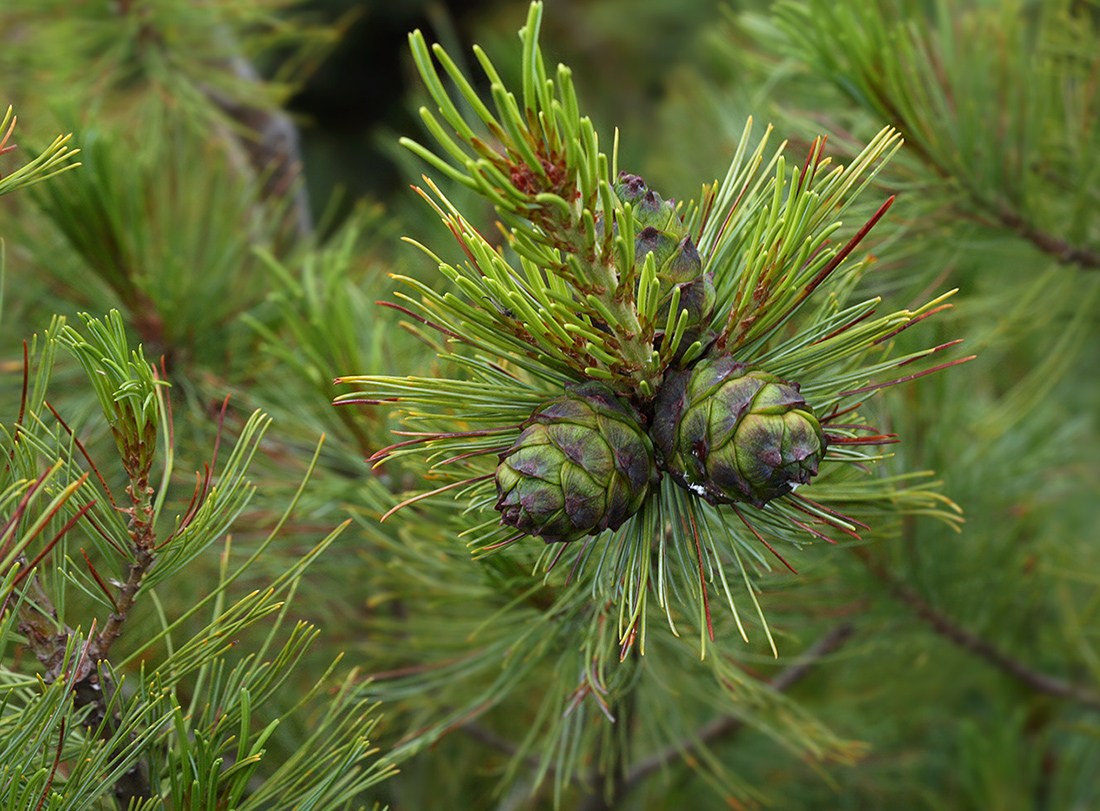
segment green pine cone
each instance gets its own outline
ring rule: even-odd
[[[549,542],[568,542],[609,529],[614,531],[639,510],[659,477],[652,444],[634,411],[602,383],[591,382],[569,387],[564,394],[540,406],[526,422],[511,449],[501,455],[495,476],[499,499],[495,506],[501,513],[503,523]]]
[[[702,260],[694,243],[684,227],[671,201],[664,201],[654,192],[648,189],[641,177],[621,172],[615,189],[621,200],[631,203],[635,229],[635,262],[640,265],[652,252],[660,284],[657,317],[657,340],[662,339],[675,288],[680,290],[678,311],[687,311],[687,321],[681,347],[685,348],[704,333],[712,315],[716,297],[712,274],[703,272]]]
[[[641,177],[620,171],[615,187],[616,195],[625,203],[629,203],[633,208],[633,216],[636,232],[651,227],[664,231],[670,232],[677,237],[682,237],[686,232],[677,214],[673,200],[665,201],[655,192],[649,189]]]
[[[815,477],[828,442],[815,414],[799,393],[798,385],[727,357],[700,360],[692,369],[668,375],[655,401],[654,425],[651,433],[662,465],[679,485],[712,503],[749,503],[759,508]]]

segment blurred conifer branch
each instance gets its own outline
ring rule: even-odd
[[[3,9],[5,26],[10,33],[0,63],[7,75],[33,76],[37,85],[52,89],[47,114],[60,118],[76,135],[91,160],[87,176],[62,189],[42,191],[37,197],[77,254],[62,257],[50,238],[28,240],[62,286],[84,274],[88,263],[100,282],[74,285],[64,292],[79,308],[97,312],[120,308],[153,357],[165,355],[171,370],[214,350],[224,357],[248,335],[234,317],[257,302],[264,294],[259,272],[237,271],[248,263],[252,246],[263,246],[281,256],[312,229],[302,180],[295,128],[281,106],[337,42],[341,26],[318,27],[297,20],[284,0],[198,4],[166,0],[150,3],[78,4],[16,1]],[[277,52],[284,56],[273,76],[261,81],[251,63]],[[96,239],[100,229],[110,238]]]
[[[265,303],[275,313],[249,312],[242,317],[262,339],[261,351],[275,362],[272,367],[259,377],[257,388],[274,408],[279,406],[289,373],[293,385],[307,384],[315,410],[326,431],[347,441],[348,454],[339,464],[347,475],[360,476],[362,460],[390,442],[380,414],[331,408],[333,370],[368,366],[377,369],[393,366],[414,339],[398,327],[390,313],[380,313],[368,295],[371,276],[382,276],[374,261],[364,261],[363,250],[377,244],[390,230],[379,209],[364,206],[326,243],[311,251],[282,260],[263,248],[256,251],[268,274],[270,290]],[[295,418],[300,420],[307,405],[301,401],[290,404]]]
[[[81,267],[95,275],[100,285],[74,284],[70,267],[58,268],[58,283],[72,287],[71,297],[90,305],[108,303],[120,307],[153,356],[165,356],[170,372],[204,358],[213,362],[233,339],[236,315],[255,304],[263,296],[262,275],[250,249],[253,244],[272,244],[280,230],[281,208],[261,204],[257,184],[232,171],[218,141],[202,143],[176,115],[155,111],[141,136],[96,128],[83,131],[83,170],[35,190],[35,201],[68,243]],[[105,287],[111,295],[96,294]]]
[[[1096,179],[1100,170],[1100,114],[1095,103],[1095,78],[1100,66],[1100,38],[1086,5],[1059,0],[1030,7],[1018,2],[985,5],[958,0],[937,4],[930,23],[923,23],[926,7],[918,3],[863,2],[838,5],[819,0],[783,2],[775,9],[779,23],[790,38],[790,55],[832,82],[857,103],[903,133],[910,148],[937,175],[962,212],[997,227],[1007,228],[1059,262],[1091,270],[1100,269],[1100,235],[1094,215]]]
[[[12,70],[36,70],[65,87],[76,109],[86,110],[85,100],[93,97],[98,105],[138,108],[152,99],[171,107],[200,131],[215,132],[235,161],[234,168],[260,182],[263,197],[283,200],[292,225],[302,237],[311,233],[312,219],[303,182],[297,128],[281,106],[335,45],[345,25],[321,28],[294,17],[290,0],[261,0],[257,2],[196,3],[168,0],[152,3],[73,4],[55,1],[14,0],[5,11],[11,26],[21,34],[12,43],[6,58],[16,64]],[[252,61],[278,51],[284,54],[278,74],[262,81]],[[21,22],[52,13],[56,16],[50,34]]]
[[[853,552],[874,576],[881,581],[890,594],[911,608],[918,616],[938,633],[962,648],[978,656],[1033,690],[1072,702],[1093,710],[1100,710],[1100,693],[1037,670],[1003,651],[986,639],[967,630],[950,617],[931,605],[918,593],[898,580],[870,551],[861,547],[853,547]]]
[[[701,727],[692,735],[640,761],[611,786],[610,795],[599,792],[593,794],[578,807],[578,811],[601,811],[620,807],[634,789],[652,774],[678,759],[713,758],[714,754],[706,752],[708,745],[726,740],[745,728],[745,721],[740,717],[728,716],[714,719]],[[850,639],[854,632],[853,625],[846,623],[832,629],[806,649],[796,660],[781,671],[769,684],[777,692],[784,692],[805,677],[818,661],[839,649]],[[599,780],[594,775],[585,785],[599,785]]]

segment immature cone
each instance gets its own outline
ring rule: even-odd
[[[569,387],[563,395],[540,406],[525,423],[512,448],[501,455],[495,478],[499,497],[496,506],[501,513],[503,523],[550,542],[567,542],[608,529],[615,530],[640,509],[653,485],[659,480],[652,444],[634,411],[602,383],[591,382]]]
[[[816,476],[827,442],[823,431],[812,410],[799,393],[798,385],[727,357],[699,361],[692,369],[668,375],[656,399],[652,436],[664,467],[678,484],[714,504],[744,502],[760,507]]]
[[[673,291],[678,288],[680,294],[677,314],[687,311],[687,320],[680,346],[684,349],[704,333],[714,307],[716,297],[712,274],[702,272],[702,262],[696,247],[684,227],[671,201],[664,201],[637,176],[621,172],[615,190],[620,199],[632,205],[635,239],[635,261],[640,264],[645,261],[647,254],[653,253],[658,279],[660,283],[657,318],[657,338],[663,338],[665,325],[673,299]]]

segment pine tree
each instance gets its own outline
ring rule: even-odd
[[[0,804],[4,808],[585,808],[1088,808],[1097,804],[1096,533],[1096,301],[1100,38],[1095,7],[1086,4],[782,0],[732,12],[692,3],[509,4],[471,24],[481,45],[468,58],[443,14],[408,39],[421,125],[390,152],[417,192],[348,207],[306,194],[297,131],[284,105],[347,28],[318,26],[281,0],[208,4],[169,0],[93,5],[17,0],[0,11],[4,85],[21,117],[0,127],[3,254],[0,527]]]

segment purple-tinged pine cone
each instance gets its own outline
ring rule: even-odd
[[[804,401],[797,384],[727,357],[702,360],[689,370],[669,374],[656,398],[653,429],[651,433],[661,464],[676,483],[713,504],[746,503],[759,507],[811,481],[828,446],[826,437],[811,407]]]
[[[567,542],[617,528],[640,509],[653,486],[659,481],[652,444],[634,410],[602,383],[591,382],[569,387],[564,394],[540,406],[526,422],[511,449],[501,455],[495,475],[502,522],[549,542]]]

